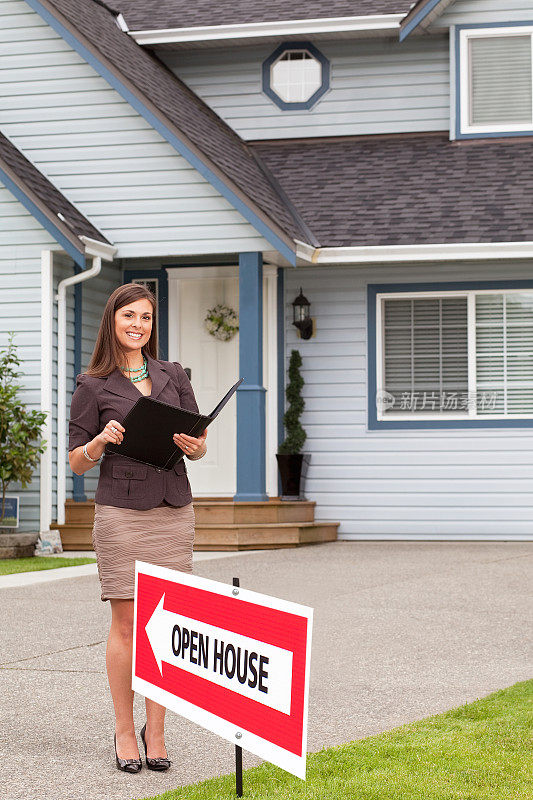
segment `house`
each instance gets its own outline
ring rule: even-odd
[[[88,364],[105,300],[116,286],[129,281],[146,282],[157,293],[161,356],[189,367],[200,407],[208,410],[240,374],[246,379],[224,423],[209,433],[210,458],[189,467],[195,496],[263,504],[279,494],[275,455],[283,430],[285,368],[292,348],[303,355],[306,447],[312,458],[306,488],[318,521],[338,522],[341,539],[498,540],[531,539],[533,512],[533,169],[533,0],[329,0],[243,3],[161,0],[0,0],[0,347],[12,329],[24,364],[24,400],[49,413],[44,438],[50,442],[31,486],[21,494],[21,530],[39,529],[45,544],[52,523],[63,524],[66,506],[93,498],[98,471],[73,477],[66,458],[66,420],[75,377]],[[220,343],[205,331],[205,312],[219,301],[239,311],[240,336]],[[300,339],[291,314],[300,288],[310,303],[315,335]]]

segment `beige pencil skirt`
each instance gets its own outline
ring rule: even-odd
[[[95,503],[95,516],[92,537],[102,591],[101,596],[102,601],[113,599],[134,599],[135,560],[140,560],[153,564],[191,573],[194,537],[195,517],[192,502],[183,507],[161,506],[147,510],[138,510],[122,508]]]

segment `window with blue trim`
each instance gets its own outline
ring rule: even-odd
[[[329,61],[311,42],[292,42],[279,46],[263,64],[263,90],[282,110],[299,110],[310,109],[329,88]]]
[[[459,92],[460,99],[459,118],[459,133],[469,135],[505,133],[527,133],[533,131],[533,24],[504,27],[464,28],[459,29],[459,69],[460,73]]]
[[[533,290],[488,290],[407,293],[401,292],[376,294],[376,405],[378,421],[409,420],[476,420],[533,419]]]

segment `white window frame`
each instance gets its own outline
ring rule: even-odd
[[[466,298],[467,302],[468,371],[468,396],[473,397],[477,390],[476,371],[477,367],[475,297],[481,295],[533,294],[533,286],[529,288],[468,290],[454,290],[446,291],[377,293],[376,299],[376,397],[386,390],[384,384],[384,318],[383,309],[385,300],[396,299],[406,299],[413,300],[430,298],[435,299]],[[533,414],[477,414],[477,409],[470,403],[468,411],[464,413],[439,412],[434,414],[413,412],[400,414],[386,413],[377,405],[376,409],[378,422],[401,421],[440,421],[455,420],[470,421],[474,420],[485,422],[493,420],[533,420]]]
[[[470,125],[470,110],[471,106],[470,87],[469,41],[474,38],[488,38],[530,35],[531,41],[532,67],[533,74],[533,25],[519,25],[511,27],[493,27],[487,28],[465,29],[459,30],[460,66],[460,134],[512,133],[517,132],[526,132],[533,131],[533,117],[531,124],[520,123],[508,124],[503,123],[495,125]],[[532,82],[532,94],[533,92],[533,80]]]

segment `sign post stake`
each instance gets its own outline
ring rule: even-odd
[[[235,745],[236,774],[236,793],[237,797],[242,797],[243,795],[242,761],[242,747]],[[238,595],[238,588],[240,585],[240,581],[238,577],[233,577],[233,586],[237,587],[237,591],[233,591],[234,596]]]

